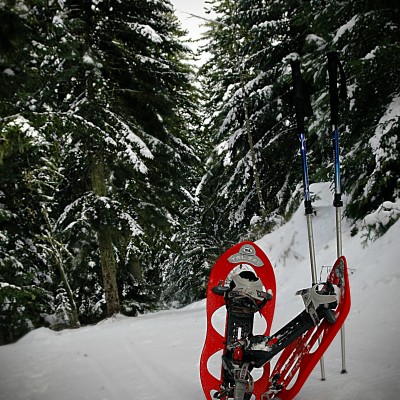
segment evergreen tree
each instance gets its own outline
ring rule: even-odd
[[[329,97],[327,91],[326,53],[333,50],[338,52],[347,75],[347,82],[349,101],[342,106],[341,114],[342,132],[341,143],[343,158],[343,188],[351,197],[346,210],[347,215],[355,221],[355,226],[360,227],[365,223],[377,233],[382,233],[400,216],[396,209],[399,196],[397,184],[399,178],[398,153],[399,112],[398,114],[399,73],[399,6],[393,2],[374,1],[370,2],[357,1],[351,2],[311,2],[305,4],[299,11],[298,20],[309,20],[309,33],[305,44],[302,49],[306,74],[314,79],[316,92],[314,96],[314,110],[318,110],[313,120],[311,131],[314,145],[313,160],[318,180],[331,180],[333,170],[330,155]],[[317,166],[321,165],[330,165],[329,169]]]
[[[184,194],[181,189],[187,175],[186,167],[194,153],[185,143],[185,118],[191,115],[193,108],[190,97],[189,69],[179,61],[186,51],[170,33],[179,34],[168,4],[148,2],[145,8],[138,5],[114,3],[109,17],[109,3],[103,2],[93,7],[80,9],[76,14],[84,33],[83,51],[80,75],[76,74],[80,92],[70,98],[83,97],[77,106],[73,102],[73,116],[68,117],[73,126],[70,142],[76,152],[72,157],[80,163],[69,161],[65,164],[73,167],[71,183],[76,183],[72,191],[68,186],[64,191],[74,193],[73,205],[63,217],[63,223],[71,223],[70,216],[80,221],[89,217],[89,223],[96,227],[100,251],[100,261],[103,268],[103,277],[110,276],[115,307],[108,309],[108,315],[117,311],[116,279],[118,274],[123,289],[120,295],[126,297],[127,309],[134,313],[156,302],[161,278],[160,265],[154,262],[154,254],[163,249],[172,233]],[[113,257],[114,246],[122,266],[116,274],[117,264]],[[87,170],[90,175],[89,189],[82,178]],[[82,193],[77,192],[77,186],[81,186]]]
[[[34,106],[28,97],[41,86],[36,66],[32,65],[30,55],[32,36],[38,26],[35,16],[27,2],[13,2],[9,1],[1,4],[0,12],[1,26],[1,50],[0,63],[2,84],[0,90],[0,220],[1,229],[0,254],[0,299],[1,307],[0,330],[1,341],[9,342],[17,338],[28,330],[43,323],[41,316],[51,314],[54,309],[54,298],[52,294],[52,284],[55,277],[54,272],[37,238],[43,235],[45,222],[42,212],[53,193],[54,183],[50,172],[52,161],[49,155],[55,149],[50,140],[51,135],[44,124],[43,118],[32,113]]]
[[[344,184],[354,200],[348,208],[348,215],[356,219],[362,219],[366,213],[379,209],[387,216],[395,216],[397,193],[394,185],[397,180],[396,147],[397,118],[394,114],[397,106],[398,78],[394,64],[384,54],[396,60],[398,28],[397,22],[398,7],[391,3],[373,2],[301,2],[297,1],[255,2],[224,0],[211,3],[218,16],[216,22],[210,25],[208,51],[213,55],[204,69],[206,90],[210,94],[206,109],[210,110],[206,131],[215,147],[208,161],[202,196],[210,225],[214,224],[219,237],[226,241],[226,246],[247,235],[249,222],[260,221],[263,233],[270,223],[285,219],[300,199],[300,191],[296,189],[301,182],[301,169],[298,156],[291,100],[291,75],[288,61],[294,56],[300,57],[304,76],[309,85],[314,115],[307,122],[307,144],[310,153],[309,166],[312,181],[331,180],[332,173],[326,53],[333,50],[341,52],[348,75],[351,94],[350,113],[342,112],[349,134],[343,136],[342,146],[353,156],[345,158]],[[267,220],[258,217],[263,215],[254,185],[256,170],[259,174],[262,194],[266,207]],[[257,168],[253,168],[251,149],[245,134],[250,129],[257,160]],[[390,84],[379,86],[378,69]],[[376,104],[366,109],[369,97],[374,97]],[[378,29],[385,33],[381,36],[376,33]],[[376,63],[376,70],[369,68]],[[365,188],[376,187],[370,192]],[[378,96],[372,94],[383,92]]]
[[[8,171],[17,151],[12,151],[31,130],[35,133],[25,146],[34,146],[39,165],[32,164],[32,154],[26,150],[23,156],[37,202],[29,202],[34,214],[35,231],[28,235],[26,220],[19,220],[21,232],[31,240],[31,249],[43,263],[35,267],[44,275],[46,268],[57,263],[63,268],[51,273],[52,291],[46,312],[61,315],[71,311],[75,300],[82,323],[95,321],[106,314],[110,315],[121,310],[132,315],[156,306],[158,300],[167,247],[178,224],[181,207],[188,201],[187,186],[196,161],[187,131],[189,121],[194,118],[195,94],[191,84],[191,71],[185,62],[187,50],[179,41],[180,31],[169,2],[150,1],[143,5],[135,2],[95,1],[81,3],[61,1],[57,2],[28,2],[5,10],[31,34],[18,40],[26,43],[20,48],[22,62],[10,54],[9,61],[4,56],[1,62],[8,66],[7,78],[24,83],[7,88],[9,96],[2,103],[2,137],[12,138],[12,146],[2,147],[2,154],[8,153],[4,169]],[[14,218],[15,190],[6,191],[2,189],[4,218]],[[14,174],[8,176],[9,187],[20,181],[24,171],[22,165],[16,165]],[[17,261],[25,280],[34,258]],[[7,275],[12,267],[5,263],[1,281],[12,287],[16,281]],[[60,285],[63,269],[75,299],[70,298],[67,285]],[[39,187],[38,175],[52,184],[46,186],[46,193]],[[9,248],[4,250],[5,257],[12,258]],[[11,227],[3,233],[10,240]],[[44,175],[45,166],[53,166]],[[27,189],[22,187],[23,199]]]
[[[218,232],[217,236],[227,245],[247,236],[250,224],[259,221],[264,232],[290,212],[287,206],[293,188],[300,178],[296,165],[292,168],[297,148],[295,136],[289,131],[292,111],[288,100],[290,92],[290,72],[288,65],[290,54],[296,50],[303,39],[303,27],[295,25],[291,17],[295,10],[295,2],[279,2],[217,1],[212,3],[218,16],[217,21],[211,24],[208,34],[211,43],[206,49],[213,55],[204,69],[206,87],[210,88],[209,101],[206,106],[210,111],[207,133],[215,147],[208,161],[202,198],[208,203],[205,207],[210,222]]]
[[[400,101],[400,79],[399,75],[400,45],[399,41],[400,25],[400,9],[397,3],[391,2],[374,1],[365,3],[360,2],[359,6],[348,20],[349,25],[353,20],[355,25],[342,32],[338,30],[334,38],[335,44],[342,49],[343,59],[347,61],[348,73],[352,95],[350,99],[348,133],[343,134],[348,151],[346,159],[346,174],[347,190],[352,196],[352,201],[347,210],[348,215],[355,219],[362,219],[368,214],[378,212],[378,217],[367,220],[378,233],[385,231],[400,215],[398,211],[399,191],[398,183],[400,178],[399,151],[400,115],[399,111]],[[347,47],[344,43],[345,39],[351,43]],[[356,157],[351,155],[356,149]]]
[[[291,73],[289,62],[293,57],[300,58],[303,72],[312,100],[313,116],[306,121],[311,182],[332,180],[333,172],[330,119],[326,59],[326,53],[333,50],[339,52],[347,72],[350,101],[341,111],[342,122],[347,126],[341,141],[344,155],[344,186],[352,198],[347,210],[348,216],[360,221],[369,213],[374,212],[365,222],[387,228],[398,216],[398,190],[395,183],[398,179],[398,77],[396,63],[398,59],[398,6],[391,2],[361,2],[239,1],[218,0],[210,2],[217,19],[209,24],[207,51],[212,55],[201,71],[204,75],[204,92],[208,94],[205,106],[206,122],[204,126],[204,133],[211,146],[199,192],[199,223],[195,228],[195,243],[199,245],[201,236],[210,239],[217,254],[243,238],[256,238],[276,223],[284,220],[299,203],[301,198],[301,170],[291,93]],[[193,259],[178,271],[189,281],[195,280],[197,289],[201,287],[204,274],[212,263],[212,252],[193,244],[192,249],[197,249],[207,267]],[[259,176],[262,202],[257,194],[256,172]],[[380,74],[388,84],[381,86]],[[375,99],[372,108],[370,98]]]
[[[167,306],[180,307],[201,299],[205,297],[208,277],[212,266],[218,257],[221,249],[217,248],[215,238],[207,232],[204,226],[204,220],[202,217],[204,211],[200,206],[197,198],[193,198],[192,203],[187,206],[183,212],[184,221],[174,237],[174,243],[169,250],[165,265],[165,275],[162,299]]]
[[[289,33],[290,21],[287,16],[294,6],[281,9],[274,4],[262,1],[252,2],[212,1],[213,10],[219,16],[209,24],[207,51],[211,54],[211,58],[202,69],[205,98],[203,136],[210,150],[205,152],[203,176],[196,192],[197,203],[189,210],[193,217],[186,226],[191,230],[178,238],[184,243],[184,252],[171,262],[176,268],[170,271],[164,298],[168,301],[176,300],[182,305],[204,296],[207,277],[210,269],[220,254],[229,246],[244,238],[260,237],[281,215],[291,212],[286,206],[296,179],[301,180],[301,172],[286,166],[291,164],[297,150],[297,141],[290,135],[289,128],[291,110],[286,98],[289,91],[289,76],[287,57],[295,45],[286,46],[288,40],[295,42],[296,36]],[[252,228],[249,234],[250,224],[259,221]]]

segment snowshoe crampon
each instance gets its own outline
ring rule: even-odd
[[[265,390],[265,381],[269,380],[270,364],[262,366],[261,377],[254,382],[250,374],[249,365],[243,359],[243,346],[247,337],[253,334],[254,315],[259,312],[265,320],[265,329],[260,334],[265,336],[269,335],[275,307],[275,291],[276,287],[273,269],[267,257],[257,245],[251,242],[243,242],[236,245],[224,253],[218,260],[211,271],[207,291],[207,329],[206,338],[200,361],[200,375],[203,388],[207,400],[214,398],[236,398],[249,399],[253,393],[258,399]],[[217,329],[213,316],[218,315],[221,309],[226,309],[226,319],[223,323],[223,329]],[[218,371],[211,371],[210,360],[216,356],[222,366]]]

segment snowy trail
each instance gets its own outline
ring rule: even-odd
[[[184,398],[203,399],[198,373],[198,359],[192,357],[202,345],[205,326],[204,301],[193,310],[189,309],[182,311],[167,311],[135,318],[121,317],[113,318],[95,326],[55,333],[45,328],[38,329],[19,341],[16,345],[3,346],[1,350],[0,367],[0,400],[20,399],[83,399],[87,400],[96,399],[171,399],[179,397]]]
[[[199,377],[199,360],[205,333],[205,302],[201,301],[179,310],[164,311],[133,318],[120,316],[81,329],[56,332],[43,328],[33,331],[15,344],[0,347],[0,400],[204,400]],[[398,400],[400,391],[400,347],[398,337],[400,330],[400,314],[397,301],[400,284],[400,245],[400,220],[381,238],[364,248],[361,237],[349,237],[349,227],[344,224],[344,250],[351,270],[352,309],[346,323],[347,374],[341,374],[340,341],[338,336],[325,355],[326,382],[321,381],[318,365],[296,399],[303,400]],[[299,208],[290,222],[268,235],[258,242],[269,256],[275,268],[277,283],[277,306],[272,331],[276,330],[303,309],[302,300],[293,294],[297,289],[308,286],[310,278],[307,241],[303,212]],[[321,198],[316,203],[317,215],[314,222],[318,266],[327,265],[335,258],[335,233],[332,227],[333,210],[327,185],[312,185]]]

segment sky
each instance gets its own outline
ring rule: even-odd
[[[176,11],[177,16],[181,22],[183,28],[188,31],[188,38],[196,40],[197,39],[201,39],[201,34],[205,31],[205,27],[201,25],[203,25],[205,21],[201,18],[211,18],[205,11],[205,7],[209,7],[205,0],[170,0]],[[194,51],[196,51],[201,43],[188,43],[189,47]],[[203,60],[204,56],[200,59]],[[194,17],[198,15],[198,18]]]
[[[205,30],[200,26],[204,21],[200,18],[207,18],[208,16],[205,12],[204,8],[206,5],[204,0],[170,0],[176,10],[176,14],[180,20],[184,29],[188,30],[189,34],[192,38],[197,39],[201,37],[201,32]],[[190,14],[196,15],[200,17],[199,19],[188,14]]]

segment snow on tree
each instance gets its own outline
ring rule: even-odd
[[[187,129],[195,109],[195,93],[191,83],[191,69],[186,65],[187,49],[178,41],[181,33],[169,2],[148,1],[145,5],[115,1],[97,1],[81,3],[63,1],[47,3],[27,2],[24,6],[2,9],[2,18],[9,14],[31,34],[19,41],[24,42],[17,53],[22,61],[10,54],[1,59],[15,90],[18,80],[23,81],[23,89],[8,93],[9,98],[2,102],[2,136],[12,138],[13,145],[1,151],[8,156],[4,168],[9,169],[12,156],[19,152],[26,163],[31,154],[15,148],[16,139],[24,134],[21,124],[10,124],[19,114],[40,133],[28,142],[40,146],[46,160],[56,166],[58,179],[48,190],[46,202],[42,204],[48,217],[34,220],[38,230],[30,240],[41,249],[37,251],[48,264],[60,249],[66,252],[62,262],[83,323],[96,321],[107,313],[112,314],[121,310],[132,315],[157,305],[162,277],[163,253],[178,224],[181,204],[188,200],[185,191],[190,173],[196,162]],[[58,302],[65,303],[67,296],[58,295],[60,278],[56,272],[57,279],[52,288],[54,313]],[[20,265],[24,276],[31,265],[26,258]],[[5,202],[14,202],[14,193],[4,193]],[[59,245],[50,247],[48,238],[54,238]],[[33,212],[40,213],[40,205],[33,203]],[[20,220],[21,231],[26,231],[26,222]],[[21,178],[12,176],[9,183]],[[36,175],[33,180],[36,191],[37,179]]]

